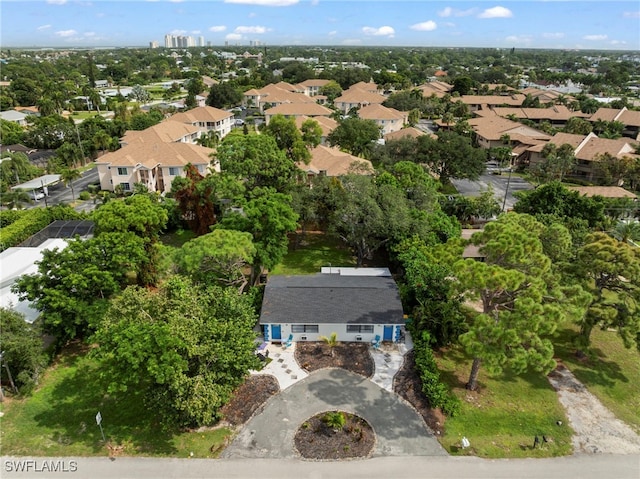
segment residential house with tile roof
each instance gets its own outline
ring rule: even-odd
[[[194,144],[199,137],[200,131],[198,127],[188,124],[168,119],[143,130],[127,130],[120,140],[121,146],[137,143],[153,144],[158,143],[170,143],[177,142]]]
[[[353,108],[361,108],[368,105],[375,104],[381,104],[387,99],[382,94],[351,87],[350,89],[343,91],[341,96],[337,97],[334,101],[335,108],[346,115]]]
[[[460,101],[469,107],[469,111],[474,112],[480,110],[485,110],[491,108],[503,106],[512,107],[520,107],[525,99],[525,95],[518,93],[514,93],[507,95],[463,95],[459,97],[451,97],[452,102]]]
[[[486,149],[505,146],[504,140],[507,136],[509,140],[509,145],[512,149],[513,162],[515,163],[523,161],[528,148],[535,145],[546,143],[551,137],[547,134],[543,132],[502,117],[495,115],[473,118],[468,121],[474,132],[477,144],[482,148]]]
[[[311,158],[309,163],[297,163],[298,168],[305,172],[309,178],[318,175],[333,177],[337,177],[352,173],[357,174],[369,175],[373,174],[374,170],[371,162],[342,151],[336,148],[319,145],[311,150]]]
[[[320,94],[320,89],[332,81],[331,80],[321,79],[308,79],[296,85],[298,91],[310,97],[314,97]]]
[[[568,190],[577,191],[582,196],[592,197],[595,196],[599,196],[612,199],[623,198],[628,198],[634,200],[638,199],[637,195],[619,186],[567,186]]]
[[[435,81],[427,82],[415,88],[421,91],[424,97],[427,98],[434,96],[438,98],[442,98],[452,90],[453,86],[447,83],[440,81]]]
[[[332,110],[319,104],[312,102],[305,103],[283,103],[268,109],[264,111],[265,119],[265,123],[268,124],[274,115],[282,115],[288,118],[307,117],[329,117],[333,112]]]
[[[616,121],[624,124],[624,128],[622,135],[629,138],[640,141],[640,111],[628,110],[625,106],[621,109],[603,108],[599,108],[588,120],[593,123],[597,122],[599,120],[610,122]]]
[[[243,106],[257,108],[262,112],[269,108],[287,103],[316,103],[315,99],[297,91],[297,88],[285,82],[280,82],[276,84],[270,84],[260,89],[251,89],[244,93],[243,98]]]
[[[417,138],[426,135],[427,133],[421,130],[414,127],[408,127],[385,134],[383,138],[385,142],[397,140],[405,138]]]
[[[380,127],[381,135],[383,135],[397,131],[403,128],[408,123],[408,113],[399,111],[393,108],[389,108],[379,104],[371,104],[358,109],[358,117],[367,120],[372,120]]]
[[[322,272],[314,275],[270,275],[266,283],[259,322],[265,341],[275,342],[300,341],[319,341],[321,336],[330,336],[335,332],[338,341],[359,342],[369,343],[373,340],[396,341],[400,339],[405,321],[398,288],[387,268],[349,268],[337,266],[322,268]]]
[[[607,154],[620,159],[625,157],[636,158],[640,158],[635,152],[634,146],[636,142],[627,138],[612,139],[600,138],[594,133],[586,135],[572,135],[564,133],[558,133],[552,137],[549,141],[559,147],[566,143],[574,147],[574,153],[577,163],[571,175],[589,181],[593,181],[596,170],[597,163],[603,155]],[[545,144],[539,144],[528,149],[529,157],[529,164],[534,165],[543,161],[542,151]]]
[[[478,112],[483,116],[488,116],[492,113],[502,117],[514,117],[520,120],[529,120],[539,124],[544,122],[548,122],[552,126],[556,128],[564,128],[571,117],[580,117],[585,118],[590,116],[581,112],[577,112],[570,110],[565,105],[554,105],[547,108],[528,108],[506,107],[495,107],[490,110],[485,110]]]
[[[320,144],[325,146],[328,135],[338,126],[338,122],[332,118],[324,116],[317,116],[312,118],[304,115],[300,116],[295,117],[296,126],[301,130],[302,125],[306,120],[311,119],[317,122],[320,127],[322,131]]]
[[[208,106],[194,108],[187,111],[175,114],[169,120],[191,125],[199,129],[200,134],[215,131],[218,135],[220,139],[224,138],[232,129],[233,121],[233,114],[224,110]]]
[[[113,191],[119,186],[125,191],[131,191],[136,183],[141,183],[153,192],[168,193],[171,189],[171,184],[176,177],[185,176],[184,167],[188,164],[194,165],[202,175],[208,174],[210,164],[212,160],[210,156],[216,150],[189,143],[177,142],[164,142],[158,141],[151,143],[142,141],[129,144],[116,151],[105,154],[96,161],[99,177],[101,190]]]

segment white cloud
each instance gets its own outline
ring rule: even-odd
[[[317,6],[319,4],[319,0],[311,0],[310,4],[313,6]]]
[[[383,26],[378,28],[372,27],[362,27],[362,30],[365,35],[380,36],[386,36],[391,38],[395,35],[395,31],[392,27],[388,26]]]
[[[505,41],[509,43],[524,44],[529,44],[531,43],[533,39],[531,35],[512,35],[507,37],[506,36]]]
[[[54,32],[56,33],[54,34],[60,37],[65,38],[77,35],[78,32],[76,30],[70,29],[71,30],[66,30]]]
[[[441,17],[462,17],[472,15],[476,12],[476,9],[474,8],[463,10],[454,9],[450,7],[446,7],[437,13]]]
[[[631,18],[635,19],[640,18],[640,11],[631,11],[627,12],[624,12],[623,15],[624,18]]]
[[[335,36],[338,32],[335,30],[333,30],[329,32],[328,35],[331,36]]]
[[[565,34],[561,32],[546,32],[542,34],[542,37],[548,39],[561,39],[565,37]]]
[[[225,3],[242,4],[273,7],[278,7],[289,6],[297,4],[300,0],[224,0]]]
[[[236,41],[236,40],[240,40],[243,38],[241,34],[234,33],[230,33],[225,36],[226,41],[227,40]]]
[[[235,28],[234,32],[240,34],[262,34],[267,32],[268,30],[266,27],[262,26],[239,26]]]
[[[610,41],[611,45],[626,45],[627,43],[626,41],[614,40]]]
[[[67,0],[47,0],[47,3],[53,5],[63,5],[67,3]]]
[[[47,25],[42,25],[38,27],[37,28],[38,31],[42,31],[51,28],[51,25],[49,24],[45,24]]]
[[[410,26],[410,29],[420,31],[431,31],[436,30],[437,26],[436,22],[430,20],[424,22],[418,23]]]
[[[485,10],[477,16],[480,18],[509,18],[513,16],[513,13],[508,9],[504,7],[500,6],[496,6]]]
[[[191,34],[196,35],[200,35],[201,33],[201,31],[199,30],[195,30],[191,31]]]
[[[223,25],[219,25],[215,26],[211,26],[208,30],[211,32],[221,32],[225,31],[227,27]]]
[[[186,35],[187,31],[185,30],[177,29],[175,29],[169,32],[170,35],[178,36],[182,36]]]
[[[584,41],[585,40],[594,41],[606,40],[608,38],[607,35],[603,34],[595,34],[591,35],[587,35],[583,36]]]
[[[96,33],[94,32],[85,32],[84,35],[86,37],[95,37],[96,35]]]

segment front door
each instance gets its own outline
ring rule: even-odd
[[[271,340],[274,341],[280,341],[281,339],[281,325],[272,325],[271,328]]]
[[[393,341],[393,326],[389,326],[386,325],[384,326],[383,341]]]

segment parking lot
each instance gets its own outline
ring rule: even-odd
[[[533,189],[533,185],[527,182],[518,176],[504,172],[497,174],[488,172],[481,175],[478,180],[473,181],[469,180],[452,180],[453,184],[460,194],[467,196],[479,196],[483,190],[485,192],[490,184],[493,188],[495,197],[501,206],[504,205],[504,211],[512,209],[516,201],[514,194],[515,192]]]

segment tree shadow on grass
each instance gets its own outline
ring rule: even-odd
[[[111,444],[131,446],[136,452],[153,455],[160,454],[171,454],[177,452],[172,443],[173,432],[163,430],[154,412],[146,407],[142,391],[131,391],[116,397],[105,394],[106,388],[100,377],[100,372],[95,364],[78,357],[75,363],[76,368],[60,379],[54,386],[49,396],[50,402],[46,411],[36,415],[34,418],[40,426],[55,431],[53,439],[62,444],[80,443],[91,449],[96,454],[107,449],[96,421],[96,414],[100,412],[106,441]]]
[[[605,354],[599,349],[592,349],[591,352],[596,356],[591,359],[589,359],[580,364],[575,363],[568,366],[576,378],[586,385],[599,385],[603,387],[613,387],[616,383],[621,382],[628,383],[629,379],[622,371],[620,367],[615,361],[607,360]]]

